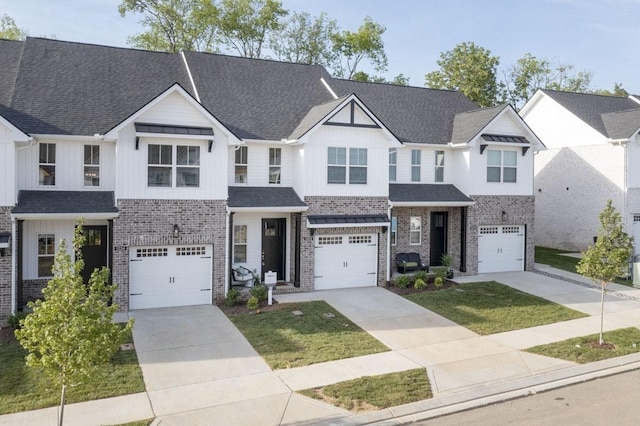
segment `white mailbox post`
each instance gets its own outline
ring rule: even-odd
[[[276,285],[277,281],[277,273],[275,272],[269,271],[265,273],[264,283],[268,288],[268,305],[272,305],[272,295],[273,289]]]

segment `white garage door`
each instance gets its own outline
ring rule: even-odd
[[[377,234],[360,234],[356,235],[337,235],[315,236],[315,279],[314,286],[316,290],[320,290],[355,287],[376,286],[377,282],[377,257],[378,247]]]
[[[129,306],[131,310],[138,309],[205,304],[211,304],[211,287],[212,245],[194,245],[185,246],[131,247],[130,252],[130,291]]]
[[[524,230],[524,225],[511,226],[483,226],[479,227],[478,240],[478,272],[482,273],[516,271],[524,270],[524,249],[525,245]]]

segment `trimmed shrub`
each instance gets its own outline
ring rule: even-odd
[[[267,300],[268,294],[268,290],[267,286],[263,284],[258,284],[260,285],[256,285],[250,289],[250,295],[257,298],[259,302]]]
[[[227,306],[236,306],[239,301],[241,295],[240,291],[234,288],[233,288],[228,291],[226,296],[225,298],[225,302]]]
[[[410,277],[407,275],[400,275],[395,281],[395,283],[396,287],[401,288],[406,288],[409,286],[410,282]]]
[[[426,271],[421,270],[417,272],[416,271],[415,276],[416,280],[420,279],[421,280],[425,282],[427,281],[428,277],[428,275]]]
[[[21,311],[17,312],[13,315],[9,317],[7,321],[10,328],[14,330],[20,329],[21,327],[20,321],[24,319],[28,314],[28,313],[24,311]]]
[[[256,296],[252,296],[248,299],[247,304],[247,308],[250,310],[254,310],[258,309],[259,305],[259,301],[257,297]]]
[[[421,290],[425,288],[426,286],[426,281],[420,278],[416,278],[414,285],[414,288],[418,290]]]
[[[434,285],[437,287],[442,287],[444,283],[444,279],[440,276],[436,276],[434,280]]]

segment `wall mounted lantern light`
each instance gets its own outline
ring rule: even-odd
[[[172,233],[173,238],[179,238],[180,234],[180,230],[178,225],[174,223]]]

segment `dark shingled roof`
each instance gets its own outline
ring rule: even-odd
[[[278,140],[288,137],[304,118],[311,108],[333,99],[319,79],[323,78],[328,81],[332,78],[323,67],[316,65],[297,64],[203,53],[187,52],[185,54],[202,104],[239,138]]]
[[[257,187],[235,186],[228,186],[228,206],[232,208],[250,208],[273,207],[306,207],[306,204],[302,201],[291,187]]]
[[[567,92],[556,91],[544,89],[542,92],[550,97],[590,126],[605,136],[613,138],[610,134],[603,119],[603,114],[628,110],[638,108],[638,103],[626,97],[618,97],[590,94]]]
[[[402,142],[408,142],[438,144],[447,144],[451,139],[454,115],[461,112],[477,109],[479,106],[458,92],[379,83],[373,83],[335,79],[328,83],[340,97],[354,92],[379,120]]]
[[[474,110],[456,114],[453,121],[453,132],[451,136],[451,142],[455,144],[467,143],[474,137],[496,117],[501,112],[510,106],[507,105],[501,105],[493,107]]]
[[[389,198],[391,202],[474,202],[468,197],[452,184],[389,184]]]
[[[306,217],[311,225],[346,225],[344,224],[356,225],[375,224],[380,223],[382,224],[390,222],[388,216],[383,214],[379,214],[375,215],[310,215]]]
[[[310,111],[307,113],[298,126],[287,139],[297,139],[301,137],[322,120],[330,113],[349,96],[344,96],[337,99],[332,100],[317,106],[312,107]]]
[[[27,133],[85,135],[105,133],[177,82],[191,88],[186,70],[179,55],[34,38],[27,38],[21,58],[12,101],[8,106],[21,112],[18,127]]]
[[[72,214],[109,213],[117,213],[118,211],[115,205],[114,193],[111,191],[50,191],[20,190],[18,197],[18,204],[13,208],[12,213],[17,214]]]
[[[17,75],[21,56],[24,44],[23,41],[0,40],[0,105],[9,106],[12,98],[15,82]]]
[[[627,139],[634,135],[640,128],[640,109],[633,109],[624,111],[602,114],[602,118],[607,132],[607,136],[612,139]]]

